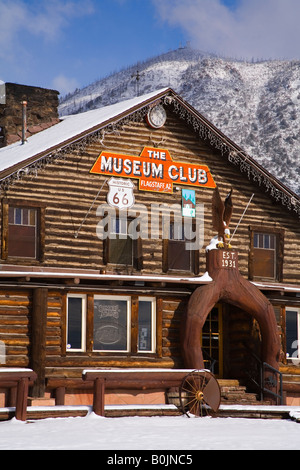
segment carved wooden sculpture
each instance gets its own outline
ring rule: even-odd
[[[201,331],[207,317],[214,306],[220,301],[235,305],[246,312],[258,321],[260,327],[262,338],[262,359],[276,369],[278,364],[280,349],[279,337],[277,331],[277,326],[274,311],[272,306],[266,297],[250,282],[241,276],[238,269],[238,253],[234,251],[220,250],[212,250],[207,253],[207,270],[213,281],[196,289],[190,298],[186,312],[183,333],[183,355],[186,368],[203,368],[204,365],[200,341]]]
[[[232,198],[232,188],[226,197],[224,203],[223,202],[219,193],[218,187],[216,187],[213,194],[212,205],[212,224],[214,229],[217,233],[217,235],[214,239],[218,248],[229,247],[228,243],[230,236],[229,226],[232,214],[233,209]]]
[[[257,320],[259,324],[262,338],[262,360],[277,369],[280,351],[280,345],[275,315],[271,304],[261,291],[239,273],[238,264],[238,252],[227,249],[219,249],[216,245],[214,250],[211,245],[206,254],[207,272],[213,280],[208,284],[197,288],[190,298],[184,320],[182,331],[182,344],[185,367],[199,369],[204,368],[204,363],[200,341],[201,331],[208,315],[214,306],[220,301],[237,306]],[[225,225],[220,223],[225,219],[229,223],[232,211],[231,192],[227,200],[228,205],[220,203],[219,192],[215,191],[213,206],[215,212],[213,218],[214,224],[218,222],[218,237],[224,236]]]

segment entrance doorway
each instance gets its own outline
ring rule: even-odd
[[[210,370],[216,377],[221,378],[223,377],[223,329],[222,306],[221,304],[217,304],[210,312],[206,319],[201,332],[201,344],[204,363],[204,367]]]
[[[258,363],[254,356],[261,358],[261,338],[259,326],[256,320],[250,315],[244,311],[232,305],[223,303],[219,303],[212,309],[207,317],[202,329],[200,337],[202,351],[204,364],[204,368],[209,369],[217,378],[238,379],[242,380],[246,383],[250,380],[258,380]]]

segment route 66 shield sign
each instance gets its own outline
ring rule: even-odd
[[[108,182],[109,187],[109,191],[107,197],[107,201],[110,206],[115,207],[121,210],[131,208],[134,204],[135,200],[133,192],[134,186],[133,182],[130,180],[125,180],[121,179],[111,178]]]

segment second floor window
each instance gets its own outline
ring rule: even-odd
[[[104,241],[104,260],[105,264],[110,264],[118,266],[122,266],[131,267],[137,270],[142,269],[143,262],[142,255],[142,239],[140,238],[134,239],[129,232],[129,225],[132,220],[118,216],[111,219],[110,230],[107,237]]]
[[[171,222],[170,226],[169,237],[165,237],[163,245],[163,272],[174,271],[184,271],[188,273],[193,273],[197,274],[199,269],[199,250],[189,249],[189,245],[192,239],[191,240],[186,238],[184,225],[178,224]]]
[[[32,208],[18,207],[10,206],[8,216],[8,242],[7,251],[8,257],[29,258],[37,259],[38,255],[38,216],[37,209]]]
[[[8,220],[8,256],[14,257],[31,258],[37,258],[37,210],[23,207],[9,207]]]
[[[1,256],[3,260],[11,261],[15,263],[24,263],[35,264],[44,260],[45,228],[45,205],[33,201],[27,207],[23,202],[15,200],[2,200],[2,239]]]
[[[266,277],[266,278],[275,279],[276,277],[276,236],[273,234],[265,233],[261,233],[255,232],[253,245],[254,251],[255,264],[254,268],[255,276]]]
[[[249,276],[252,279],[282,281],[283,259],[283,232],[270,229],[265,231],[263,230],[254,228],[251,232],[251,246],[250,253]]]
[[[117,218],[112,220],[112,229],[110,234],[108,254],[109,263],[116,264],[126,265],[133,266],[133,241],[128,234],[128,223],[127,219]]]

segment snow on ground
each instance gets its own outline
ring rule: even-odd
[[[0,422],[0,450],[101,450],[112,451],[112,457],[116,450],[135,450],[134,455],[139,451],[166,451],[227,450],[300,450],[300,424],[294,421],[286,419],[264,419],[193,417],[182,416],[176,417],[136,417],[108,418],[100,417],[91,412],[86,417],[64,418],[51,418],[24,422],[18,421],[14,418],[9,421]]]

